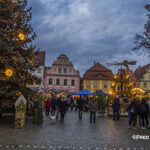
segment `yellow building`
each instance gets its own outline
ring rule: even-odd
[[[83,77],[83,89],[87,89],[88,91],[92,92],[92,93],[97,91],[100,90],[101,90],[106,93],[109,93],[110,89],[111,91],[113,80],[113,76],[114,76],[111,70],[110,70],[104,66],[98,63],[94,63],[94,65],[88,70],[86,72]]]
[[[134,74],[138,82],[138,87],[145,91],[148,95],[150,98],[150,64],[146,65],[141,67],[139,67],[135,70]]]

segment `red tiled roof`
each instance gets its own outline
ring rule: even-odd
[[[104,66],[98,63],[96,63],[88,70],[87,70],[83,77],[83,79],[92,80],[113,80],[113,76],[114,76],[111,70],[110,70]]]
[[[35,56],[35,60],[38,64],[40,66],[45,66],[45,51],[41,51],[37,52],[37,54]]]
[[[148,64],[142,67],[138,67],[135,71],[134,74],[136,78],[136,79],[140,80],[146,72],[147,68],[150,67],[150,64]]]

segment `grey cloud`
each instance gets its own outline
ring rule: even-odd
[[[142,0],[138,0],[134,1],[128,0],[124,1],[124,0],[106,0],[97,1],[89,0],[84,1],[80,0],[39,0],[29,0],[29,5],[33,7],[32,14],[33,12],[32,23],[33,27],[37,34],[38,35],[34,42],[34,44],[42,50],[46,50],[47,55],[46,58],[46,65],[50,65],[61,53],[66,53],[74,64],[77,66],[81,73],[81,75],[93,64],[94,60],[99,62],[105,65],[106,62],[115,60],[116,59],[120,60],[125,58],[124,56],[129,59],[132,58],[138,58],[138,56],[131,51],[133,44],[135,34],[143,31],[144,25],[146,21],[146,12],[143,6],[149,1]],[[147,61],[148,58],[144,56]]]

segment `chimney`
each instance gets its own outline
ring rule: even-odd
[[[94,66],[96,63],[96,61],[94,61]]]

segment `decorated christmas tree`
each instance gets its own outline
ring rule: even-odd
[[[20,92],[24,95],[29,95],[32,91],[28,88],[28,84],[32,84],[34,83],[39,84],[41,80],[34,76],[30,73],[30,70],[34,69],[39,66],[36,64],[34,57],[36,55],[35,46],[32,45],[32,41],[33,41],[36,35],[34,33],[30,23],[31,17],[31,8],[27,8],[27,0],[0,0],[0,99],[3,100],[7,99],[12,99],[12,96],[14,96],[19,92]]]

